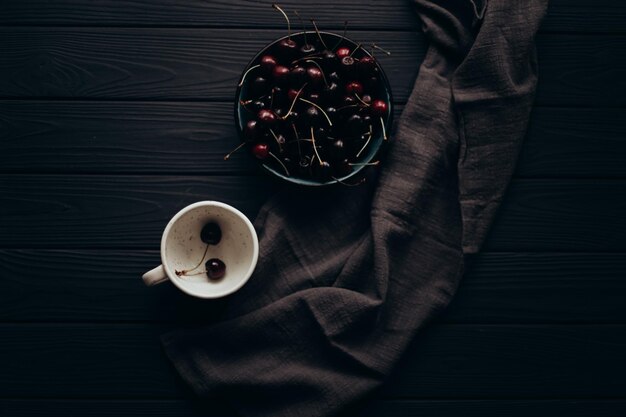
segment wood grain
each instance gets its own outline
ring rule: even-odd
[[[238,144],[230,102],[206,103],[183,102],[13,101],[0,101],[0,173],[15,173],[41,172],[60,174],[102,174],[121,173],[144,174],[199,174],[252,173],[257,163],[244,152],[238,152],[226,163],[222,157]],[[528,133],[517,168],[516,176],[523,178],[545,177],[558,178],[622,178],[626,177],[626,138],[623,133],[626,129],[626,109],[550,108],[540,107],[534,109]],[[396,118],[403,106],[396,106]]]
[[[192,0],[101,0],[96,3],[88,0],[59,0],[52,2],[41,0],[23,0],[0,3],[0,25],[35,25],[156,26],[269,28],[284,29],[283,18],[269,7],[269,3],[249,0],[213,0],[209,2],[200,2]],[[343,27],[344,16],[348,16],[351,29],[411,30],[420,27],[409,1],[366,2],[355,0],[332,1],[320,0],[313,3],[291,0],[279,2],[287,11],[298,10],[304,18],[314,17],[323,28],[339,30]],[[623,33],[625,29],[623,22],[626,17],[626,8],[622,2],[607,0],[552,0],[549,5],[548,14],[542,26],[542,31],[575,32],[612,32]]]
[[[59,98],[193,100],[233,100],[237,81],[246,64],[262,46],[279,36],[281,32],[274,30],[160,29],[113,28],[0,28],[0,98]],[[615,63],[626,59],[626,43],[619,38],[607,35],[590,36],[545,34],[538,37],[538,45],[541,75],[536,100],[538,104],[556,106],[620,106],[626,104],[626,68]],[[393,56],[381,56],[380,60],[391,82],[394,96],[399,102],[405,102],[410,92],[425,48],[422,36],[415,32],[382,32],[361,31],[352,33],[356,41],[377,41],[393,52]]]
[[[277,191],[274,181],[268,177],[242,176],[223,177],[169,176],[102,176],[96,175],[74,176],[52,175],[1,175],[0,180],[0,246],[8,248],[119,248],[157,249],[162,229],[173,214],[186,205],[199,200],[216,199],[235,205],[253,219],[258,208],[270,194]],[[485,248],[494,251],[621,251],[625,249],[626,218],[622,215],[626,209],[626,202],[623,198],[626,188],[626,181],[617,180],[515,180],[510,187]]]
[[[383,398],[430,398],[499,399],[522,398],[549,399],[622,398],[626,393],[623,378],[626,362],[622,360],[626,342],[626,326],[618,325],[594,326],[509,326],[438,325],[422,331],[382,393]],[[91,399],[114,398],[177,398],[190,395],[166,359],[157,338],[166,328],[145,325],[33,324],[29,325],[0,325],[4,339],[0,347],[0,390],[4,397],[33,398],[87,398]]]
[[[556,416],[579,417],[614,417],[621,414],[626,407],[626,400],[374,400],[365,402],[359,411],[349,412],[337,417],[500,417],[552,417]],[[50,417],[54,416],[73,417],[108,417],[116,415],[130,415],[138,417],[234,417],[234,413],[226,409],[217,401],[179,400],[61,400],[0,400],[0,412],[7,416],[16,417]]]
[[[49,176],[28,175],[24,176],[0,176],[0,245],[50,247],[70,245],[75,247],[158,248],[161,233],[167,222],[174,214],[187,205],[200,200],[218,200],[236,206],[250,217],[254,216],[260,205],[273,191],[272,182],[268,177],[245,176],[231,177],[100,176]]]
[[[534,107],[528,130],[517,166],[516,175],[520,177],[551,178],[565,177],[582,178],[586,177],[607,178],[624,178],[626,174],[626,134],[626,111],[622,109],[578,108],[550,108]]]
[[[226,304],[221,302],[208,302],[188,297],[169,284],[147,289],[140,280],[141,274],[161,262],[157,251],[82,250],[1,250],[0,256],[0,322],[157,322],[196,323],[210,317],[219,317],[220,309]],[[623,301],[626,293],[626,256],[622,254],[562,254],[552,253],[532,254],[486,253],[472,259],[457,295],[438,323],[626,323],[626,305]]]

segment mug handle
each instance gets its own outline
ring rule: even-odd
[[[142,278],[146,286],[153,286],[164,282],[168,280],[168,278],[162,265],[160,265],[155,268],[143,274]]]

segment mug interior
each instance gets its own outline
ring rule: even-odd
[[[164,235],[161,248],[163,265],[168,275],[175,285],[188,294],[204,298],[217,298],[234,292],[244,284],[252,273],[257,260],[258,246],[256,234],[247,218],[232,207],[216,202],[208,202],[195,205],[183,210],[168,226]],[[177,276],[175,271],[190,270],[198,265],[191,273],[205,271],[205,262],[211,258],[218,258],[226,264],[226,274],[221,280],[209,280],[205,272],[194,275]],[[200,239],[200,233],[204,225],[210,222],[218,223],[222,231],[221,241],[216,245],[208,245]]]

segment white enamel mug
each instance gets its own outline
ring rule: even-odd
[[[219,298],[235,292],[245,284],[253,273],[258,259],[259,247],[257,234],[250,220],[242,213],[233,207],[223,203],[214,201],[202,201],[187,206],[177,213],[168,223],[163,233],[160,247],[162,264],[144,274],[143,281],[149,287],[169,280],[181,290],[190,295],[201,298]],[[226,264],[226,275],[219,280],[209,280],[206,274],[187,275],[177,276],[176,271],[189,270],[200,263],[196,271],[203,271],[205,262],[211,258],[218,258]],[[208,246],[200,239],[200,233],[204,225],[210,222],[218,223],[222,231],[222,238],[218,244]]]

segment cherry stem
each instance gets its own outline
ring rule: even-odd
[[[345,182],[342,180],[338,178],[334,177],[331,177],[336,181],[334,182],[339,183],[343,185],[352,187],[361,185],[362,184],[366,181],[366,178],[363,178],[356,183],[352,184]]]
[[[328,48],[323,39],[315,22],[314,19],[310,19],[311,23],[312,23],[319,38],[324,48],[328,50]]]
[[[324,74],[324,72],[320,65],[316,62],[312,60],[307,60],[304,62],[309,62],[315,65],[320,71],[322,75],[325,85],[328,86],[328,84],[326,78]]]
[[[307,38],[306,27],[303,20],[299,14],[297,10],[293,12],[295,13],[295,14],[298,18],[302,26],[304,35],[305,45],[309,45],[308,42]]]
[[[272,88],[271,95],[270,105],[270,109],[274,110],[273,109],[273,105],[275,90],[275,88]]]
[[[345,38],[347,33],[348,21],[346,21],[348,20],[344,21],[344,29],[343,34],[336,44],[334,46],[332,50],[333,51],[335,51],[337,48]]]
[[[319,54],[314,54],[316,55],[311,55],[300,58],[295,60],[291,62],[292,65],[296,63],[304,60],[323,59],[325,59],[324,58],[320,56],[315,56]]]
[[[282,146],[278,138],[275,133],[272,129],[269,129],[270,132],[277,143],[281,152],[282,152]]]
[[[272,7],[282,13],[286,20],[288,25],[288,39],[291,40],[291,30],[290,21],[287,15],[283,10],[283,9],[279,7],[275,2],[273,5],[272,3]]]
[[[352,57],[356,51],[360,49],[362,45],[362,43],[359,43],[352,52],[349,56]]]
[[[284,121],[285,120],[288,118],[292,111],[299,96],[305,87],[306,87],[307,83],[305,83],[298,91],[288,111],[285,116],[281,117]],[[295,130],[295,125],[294,128]]]
[[[329,126],[332,126],[332,123],[329,117],[323,109],[318,105],[311,101],[301,98],[299,99],[302,101],[308,103],[314,106],[320,110],[327,120],[329,124]]]
[[[207,243],[205,250],[205,251],[199,263],[195,266],[193,268],[180,271],[175,271],[176,275],[179,276],[184,275],[188,275],[189,272],[193,271],[199,267],[204,259],[208,251],[208,249],[210,245],[208,244]],[[197,274],[193,274],[191,275],[195,275]]]
[[[290,174],[288,170],[281,160],[275,155],[271,152],[269,152],[270,157],[271,156],[281,165],[285,172],[287,176],[290,176]]]
[[[349,163],[350,166],[378,166],[380,163],[380,161],[374,161],[376,162],[364,163]]]
[[[241,148],[246,144],[248,143],[247,141],[245,142],[243,142],[239,145],[233,150],[225,156],[223,157],[224,161],[228,160],[232,154],[239,150]]]
[[[355,107],[359,107],[359,105],[357,104],[351,104],[353,105],[348,105],[338,108],[337,107],[337,111],[338,111],[348,108]]]
[[[382,126],[383,137],[384,141],[387,141],[388,139],[386,132],[385,124],[382,117],[380,117],[381,126]]]
[[[388,51],[380,47],[374,43],[371,43],[371,47],[381,51],[389,56],[391,55],[391,52]]]
[[[314,130],[312,126],[311,125],[310,131],[311,129],[311,138],[313,145],[313,149],[319,161],[320,165],[323,163],[321,162],[323,162],[318,153],[314,135]]]
[[[291,124],[291,125],[293,129],[296,139],[298,147],[299,157],[301,160],[302,156],[301,151],[301,147],[299,141],[300,141],[298,132],[296,127],[294,123]]]
[[[238,83],[238,87],[240,87],[243,85],[246,78],[249,72],[261,66],[259,65],[255,65],[251,67],[244,73],[244,74],[239,84]]]
[[[372,125],[369,126],[370,129],[368,138],[366,142],[356,155],[357,159],[361,154],[366,148],[370,142],[372,137]]]
[[[240,100],[239,102],[242,107],[246,110],[252,113],[254,113],[253,110],[250,109],[246,106],[253,100],[246,100],[248,101]]]
[[[362,100],[357,93],[355,93],[355,97],[363,104],[367,107],[371,106],[367,103]]]

